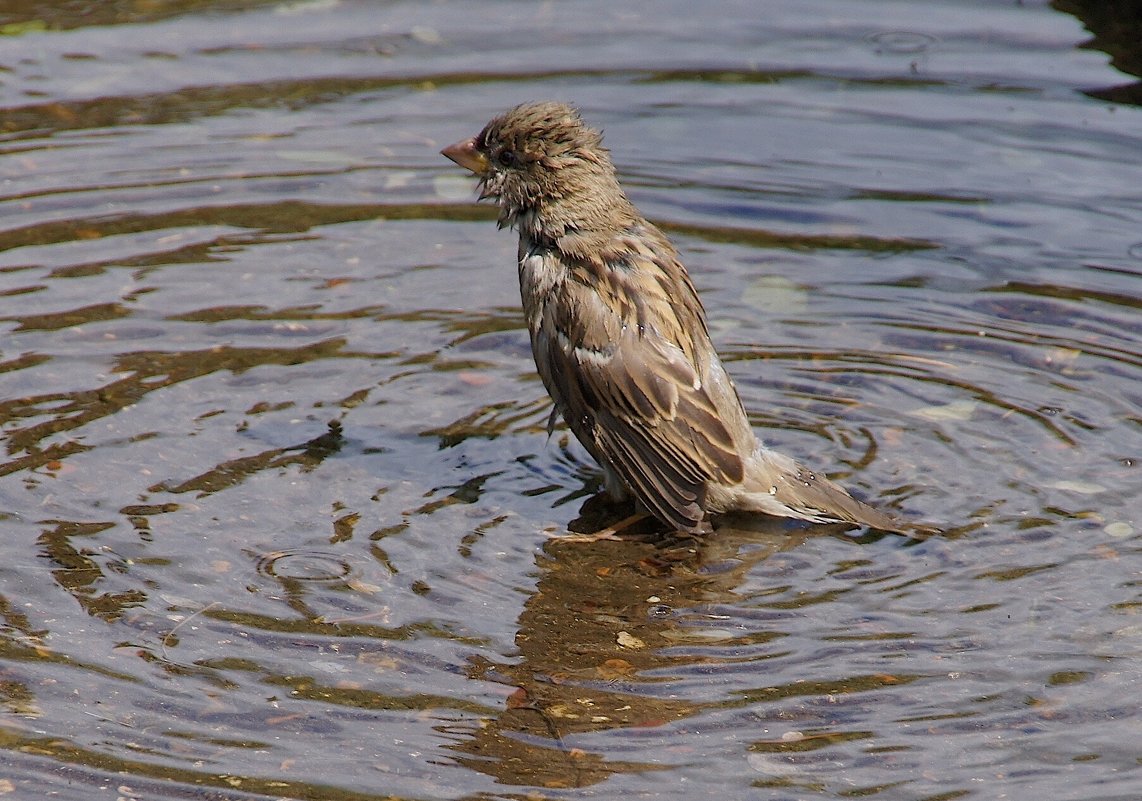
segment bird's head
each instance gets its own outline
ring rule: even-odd
[[[574,107],[554,102],[522,104],[492,119],[479,134],[443,149],[442,154],[479,176],[480,199],[492,199],[500,206],[500,225],[517,225],[533,235],[557,238],[570,231],[596,229],[601,220],[630,205],[618,185],[609,153],[602,145],[602,133],[585,125]]]

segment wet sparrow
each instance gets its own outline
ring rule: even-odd
[[[843,488],[761,443],[751,429],[740,398],[709,338],[704,309],[678,254],[662,232],[642,216],[623,192],[599,132],[585,125],[571,106],[549,102],[520,105],[491,120],[478,135],[445,148],[442,154],[479,176],[480,199],[492,199],[499,205],[499,226],[514,226],[519,232],[518,267],[523,307],[539,374],[554,403],[549,432],[558,414],[605,471],[607,492],[618,499],[629,492],[662,522],[682,533],[710,532],[709,515],[733,511],[757,512],[815,522],[847,522],[890,531],[910,530],[908,524],[851,497]]]

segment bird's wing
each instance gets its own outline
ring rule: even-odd
[[[661,254],[627,250],[621,258],[574,264],[563,290],[549,298],[544,310],[547,333],[535,339],[537,361],[547,360],[545,380],[573,431],[623,478],[637,498],[660,519],[684,531],[704,530],[704,489],[707,482],[737,484],[744,478],[744,457],[752,450],[754,439],[740,401],[709,340],[700,303],[686,274],[669,249],[672,261],[664,267]]]
[[[637,497],[662,519],[682,529],[697,529],[704,519],[704,490],[707,482],[736,483],[743,479],[744,462],[710,395],[705,390],[695,370],[680,350],[627,328],[609,359],[590,358],[579,362],[580,391],[595,399],[596,429],[593,434],[598,447],[629,485]]]

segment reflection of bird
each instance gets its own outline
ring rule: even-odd
[[[622,190],[600,133],[584,124],[573,107],[551,102],[521,105],[491,120],[478,135],[445,148],[441,153],[479,176],[480,197],[498,202],[500,226],[515,226],[519,232],[519,274],[523,305],[539,375],[555,403],[549,430],[558,412],[582,444],[604,468],[608,493],[617,498],[630,493],[661,521],[682,533],[710,532],[708,515],[731,511],[749,511],[816,522],[843,521],[891,531],[906,530],[903,521],[852,498],[842,487],[763,446],[753,433],[739,397],[710,340],[703,306],[676,252],[663,233],[640,214]]]

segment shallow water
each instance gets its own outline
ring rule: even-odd
[[[1142,109],[1117,99],[1134,79],[1112,68],[1075,18],[1037,2],[717,2],[696,18],[689,5],[332,2],[39,3],[0,13],[0,417],[2,421],[0,609],[1,794],[16,798],[265,799],[687,798],[1134,799],[1142,795],[1139,462],[1142,457]],[[716,340],[763,437],[879,503],[946,526],[948,536],[919,541],[765,520],[730,520],[706,543],[571,543],[558,535],[601,525],[614,512],[590,502],[601,476],[563,430],[547,440],[548,401],[535,375],[518,306],[514,238],[474,203],[473,182],[437,153],[516,101],[572,99],[606,135],[631,197],[675,238],[707,304]]]

